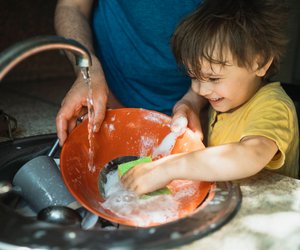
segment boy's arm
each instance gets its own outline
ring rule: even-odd
[[[190,153],[185,159],[181,159],[183,164],[178,163],[179,168],[177,173],[185,179],[189,179],[209,181],[226,181],[244,178],[254,175],[264,168],[271,160],[277,152],[278,148],[275,142],[272,140],[262,136],[249,136],[244,138],[240,142],[221,145],[205,148],[204,150]]]
[[[140,195],[145,193],[150,192],[165,186],[171,181],[175,179],[184,179],[204,181],[226,181],[245,178],[255,174],[264,168],[271,160],[278,150],[275,142],[267,138],[260,136],[251,136],[243,138],[241,142],[227,144],[206,148],[195,152],[173,155],[158,160],[151,163],[146,163],[140,164],[129,171],[122,179],[124,186],[130,190],[135,192]]]

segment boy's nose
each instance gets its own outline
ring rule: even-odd
[[[204,96],[212,93],[212,89],[210,85],[207,83],[201,83],[200,86],[200,90],[199,90],[201,95]]]
[[[204,96],[212,93],[212,88],[208,82],[196,82],[198,83],[194,82],[192,86],[194,91],[195,92],[202,96]]]

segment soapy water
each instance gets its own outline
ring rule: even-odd
[[[165,115],[158,113],[153,113],[155,112],[148,114],[143,117],[146,121],[147,120],[160,124],[167,124],[166,121],[167,123],[166,117]]]
[[[139,155],[142,156],[147,156],[147,153],[151,151],[152,147],[153,148],[156,141],[157,140],[152,137],[148,136],[141,136],[140,141],[139,152],[140,150]]]
[[[110,171],[106,175],[106,183],[102,182],[105,196],[104,202],[101,202],[101,206],[105,209],[109,210],[118,217],[132,222],[137,226],[144,227],[151,225],[163,224],[175,220],[184,216],[181,210],[183,198],[192,197],[197,194],[198,186],[193,185],[193,181],[181,180],[172,181],[176,184],[176,190],[170,186],[171,194],[158,195],[145,198],[137,196],[136,194],[127,190],[123,187],[118,175],[118,171],[115,169]],[[186,118],[183,117],[176,120],[172,125],[176,129],[168,134],[157,147],[153,146],[158,142],[155,136],[150,134],[141,136],[140,141],[140,156],[146,156],[154,148],[152,155],[152,159],[169,155],[171,152],[178,136],[182,135],[186,131],[187,122]],[[157,115],[153,116],[148,116],[147,118],[161,123],[163,116]],[[108,127],[112,126],[113,122],[112,120]],[[130,141],[129,143],[134,143]]]
[[[197,194],[199,186],[195,185],[193,181],[185,180],[176,180],[172,182],[176,189],[173,188],[172,183],[169,187],[172,192],[172,194],[159,195],[145,198],[139,197],[134,193],[124,189],[119,179],[117,171],[111,171],[106,175],[107,181],[104,188],[106,199],[102,204],[101,202],[102,207],[109,210],[119,217],[133,222],[136,226],[145,227],[155,224],[161,224],[173,221],[186,215],[180,211],[183,202],[186,202],[191,199]]]
[[[127,190],[123,187],[119,179],[117,171],[112,171],[107,174],[107,181],[104,187],[105,192],[106,196],[106,200],[102,204],[103,208],[107,209],[111,211],[116,215],[121,218],[134,222],[136,226],[145,227],[151,224],[160,224],[175,220],[179,217],[179,211],[178,213],[179,203],[173,195],[159,195],[147,198],[143,198],[138,196],[134,193]]]
[[[139,197],[134,193],[124,189],[120,181],[117,171],[111,171],[106,175],[107,181],[104,188],[106,199],[102,204],[103,207],[111,211],[116,215],[121,218],[132,221],[138,226],[147,226],[151,224],[161,224],[175,220],[179,218],[180,198],[187,196],[193,196],[196,192],[196,188],[184,188],[173,195],[159,195],[146,198]],[[186,131],[187,121],[185,117],[179,117],[172,125],[174,130],[169,133],[162,141],[158,147],[154,148],[152,155],[152,159],[166,156],[170,154],[176,142],[177,137],[181,135]],[[148,151],[148,149],[153,147],[155,141],[149,137],[142,136],[141,141],[141,148],[143,148],[141,155],[142,157],[144,152]],[[146,118],[161,122],[162,116],[157,115],[153,116],[153,115]],[[182,184],[186,183],[186,180]],[[190,185],[184,185],[188,187]]]

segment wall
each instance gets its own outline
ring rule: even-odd
[[[280,73],[278,74],[276,78],[283,82],[295,84],[300,85],[300,0],[289,0],[290,8],[290,17],[287,29],[287,32],[289,40],[289,45],[288,43],[286,54],[282,62],[281,67]]]
[[[0,43],[0,52],[16,43],[35,36],[48,35],[55,35],[53,20],[56,1],[54,0],[11,0],[7,1],[1,0],[0,17],[0,32],[1,36]],[[18,65],[4,78],[3,82],[36,80],[69,78],[73,77],[73,73],[72,68],[62,51],[54,50],[40,53],[25,60]]]

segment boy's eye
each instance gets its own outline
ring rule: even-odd
[[[196,77],[194,76],[189,76],[191,80],[196,80],[201,82],[202,81],[207,82],[211,82],[216,83],[220,81],[222,79],[220,78],[216,78],[210,77],[200,80]]]
[[[217,82],[221,79],[219,78],[208,78],[208,81],[213,82]]]

